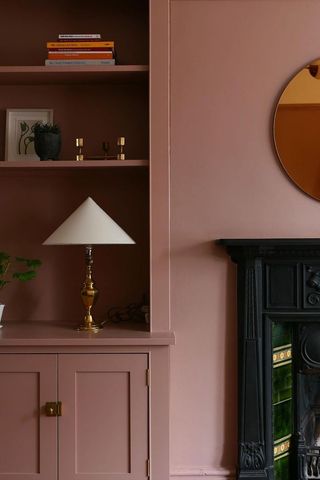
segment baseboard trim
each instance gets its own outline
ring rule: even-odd
[[[196,480],[201,479],[204,477],[208,478],[206,479],[223,480],[227,479],[231,480],[235,480],[235,471],[231,469],[218,468],[206,467],[198,467],[196,468],[176,468],[171,471],[170,475],[170,479],[177,479],[182,480],[184,477],[188,480]]]

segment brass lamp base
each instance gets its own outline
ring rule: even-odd
[[[83,324],[79,325],[76,329],[78,331],[84,331],[90,333],[96,333],[100,331],[103,327],[98,325],[94,323],[93,323],[89,325],[85,324]]]
[[[78,331],[84,331],[90,333],[96,333],[104,327],[98,325],[94,322],[91,314],[91,310],[96,300],[98,294],[98,290],[94,286],[92,275],[92,267],[93,263],[92,252],[92,246],[86,246],[86,277],[85,281],[81,290],[81,295],[84,306],[86,310],[86,314],[83,323],[79,325],[76,329]]]
[[[96,333],[104,327],[99,325],[95,323],[94,323],[93,319],[90,313],[89,313],[85,316],[84,321],[84,323],[79,325],[76,329],[78,331],[84,331],[90,333]]]

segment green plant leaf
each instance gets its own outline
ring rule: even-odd
[[[30,280],[36,276],[36,272],[33,270],[29,270],[31,271],[21,272],[14,272],[12,275],[12,277],[19,280],[23,282]]]
[[[40,260],[36,259],[29,259],[22,257],[15,257],[16,261],[22,263],[23,263],[29,268],[38,268],[42,263]]]

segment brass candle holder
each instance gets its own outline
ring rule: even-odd
[[[117,140],[117,145],[119,148],[119,153],[117,155],[117,159],[120,160],[125,160],[125,154],[124,150],[125,142],[125,137],[118,137]]]
[[[83,138],[76,138],[76,147],[78,148],[78,152],[76,156],[76,161],[83,161],[84,159],[84,157],[82,153],[83,143]]]

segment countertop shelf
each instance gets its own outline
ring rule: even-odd
[[[149,65],[141,65],[87,66],[75,66],[69,65],[67,66],[0,66],[0,85],[22,85],[57,84],[71,84],[120,82],[125,83],[138,82],[148,80]]]
[[[62,324],[57,325],[47,322],[27,322],[23,323],[7,322],[0,331],[0,348],[10,346],[26,347],[31,346],[37,347],[46,346],[133,346],[153,345],[156,346],[175,344],[175,338],[173,332],[151,332],[144,330],[142,326],[123,324],[124,325],[112,324],[107,325],[97,333],[93,334],[76,331],[72,325]]]

